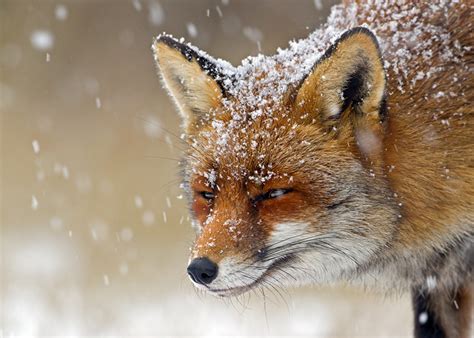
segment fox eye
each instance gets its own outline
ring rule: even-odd
[[[213,192],[206,191],[202,191],[198,193],[201,196],[206,200],[209,201],[213,200],[215,197],[215,196]]]
[[[272,189],[267,192],[263,194],[259,195],[255,197],[253,202],[256,203],[265,200],[277,198],[286,194],[292,192],[292,189]]]
[[[267,194],[269,199],[276,198],[286,194],[291,191],[289,190],[291,189],[272,189],[274,190],[270,190]]]

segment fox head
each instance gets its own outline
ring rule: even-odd
[[[302,284],[308,282],[327,282],[354,277],[388,245],[393,235],[398,215],[396,205],[384,176],[383,145],[386,116],[386,81],[380,52],[375,36],[365,27],[348,30],[324,51],[316,40],[297,43],[271,57],[259,56],[247,59],[237,69],[222,60],[216,60],[192,46],[165,35],[158,37],[153,44],[155,58],[165,86],[174,100],[182,118],[187,147],[183,162],[183,176],[197,237],[191,252],[188,274],[196,286],[219,296],[237,295],[254,287],[272,284]]]

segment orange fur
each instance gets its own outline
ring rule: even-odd
[[[241,278],[246,284],[221,278],[215,292],[219,294],[224,288],[232,294],[248,290],[268,276],[281,276],[276,268],[297,274],[296,280],[302,279],[309,263],[317,281],[364,279],[367,274],[386,275],[389,281],[420,291],[417,306],[421,309],[428,303],[436,308],[439,325],[449,337],[467,336],[471,303],[468,289],[472,271],[474,223],[474,115],[472,104],[474,99],[472,6],[467,2],[432,9],[440,4],[420,3],[414,10],[410,4],[395,4],[383,11],[377,10],[376,4],[362,2],[338,8],[340,19],[333,21],[344,28],[345,16],[355,18],[356,24],[374,26],[381,41],[395,33],[390,27],[408,27],[414,22],[427,28],[417,42],[429,41],[431,50],[421,54],[418,45],[402,40],[403,46],[386,44],[382,53],[373,34],[366,28],[352,29],[343,34],[299,81],[289,83],[284,93],[278,92],[291,67],[275,58],[261,69],[256,69],[237,78],[243,84],[237,91],[232,72],[193,49],[168,37],[159,37],[154,44],[157,61],[166,85],[183,115],[189,148],[184,162],[184,174],[195,221],[200,229],[191,257],[205,257],[224,266],[229,258],[234,259],[231,276],[245,272]],[[462,309],[453,312],[448,295],[457,294],[459,288]],[[293,64],[303,68],[306,56],[295,53]],[[433,290],[427,289],[426,278],[435,276],[439,281]],[[450,32],[443,39],[435,35],[436,27]],[[460,325],[447,323],[454,317],[459,318]],[[212,199],[203,198],[202,192],[213,193]],[[390,17],[389,10],[406,15]],[[401,67],[404,56],[411,62]],[[319,240],[307,246],[311,237]]]

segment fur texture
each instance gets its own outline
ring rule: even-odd
[[[472,104],[474,97],[472,3],[421,3],[416,7],[409,3],[378,4],[370,3],[343,4],[334,10],[331,23],[344,33],[331,43],[329,38],[320,42],[328,49],[308,68],[308,54],[295,52],[268,59],[250,59],[242,72],[168,36],[159,36],[154,44],[155,57],[164,82],[182,114],[189,148],[183,160],[184,179],[195,223],[199,229],[192,257],[207,257],[220,266],[218,276],[211,284],[200,287],[220,296],[236,295],[255,287],[332,282],[338,280],[361,282],[386,289],[398,288],[412,290],[415,310],[415,332],[418,337],[469,337],[472,318],[472,272],[474,251],[474,115]],[[405,26],[413,29],[402,40],[396,37]],[[288,79],[287,73],[299,68],[305,74]],[[430,50],[419,47],[425,42]]]

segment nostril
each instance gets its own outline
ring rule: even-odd
[[[218,268],[217,264],[216,264],[206,257],[201,257],[193,260],[190,264],[187,269],[188,274],[192,280],[196,283],[203,284],[208,284],[212,282],[217,276]]]
[[[207,281],[210,281],[208,282],[212,281],[213,277],[213,275],[210,275],[206,273],[202,273],[201,276],[201,280],[208,283]]]

